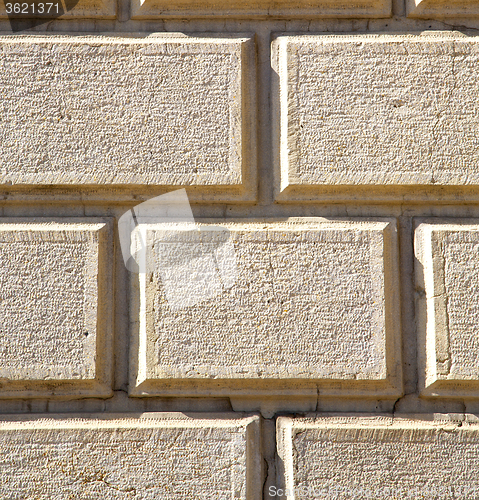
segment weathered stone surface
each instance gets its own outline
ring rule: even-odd
[[[416,18],[439,18],[462,17],[468,18],[472,16],[475,17],[479,16],[479,0],[406,0],[408,16]]]
[[[133,278],[131,318],[132,323],[130,389],[133,395],[164,394],[232,394],[255,393],[268,387],[272,395],[306,384],[321,384],[322,393],[372,393],[396,395],[400,392],[398,297],[395,282],[397,278],[396,230],[394,219],[370,220],[329,220],[318,218],[291,219],[287,222],[204,220],[201,225],[204,244],[215,247],[214,238],[232,243],[238,274],[229,286],[218,284],[216,297],[211,288],[224,277],[215,278],[196,247],[191,250],[191,226],[144,225],[144,233],[151,255],[156,251],[160,256],[157,271],[140,274]],[[208,227],[222,229],[213,233],[211,241],[207,237]],[[205,289],[204,300],[199,301],[199,288]],[[183,307],[178,307],[178,294],[184,297]],[[185,266],[173,267],[180,259]],[[230,269],[219,262],[218,268]],[[175,285],[181,293],[173,294]]]
[[[437,35],[406,35],[312,36],[279,36],[274,43],[274,61],[279,77],[274,92],[276,101],[275,112],[276,186],[280,196],[288,197],[315,187],[319,189],[327,185],[348,186],[375,185],[479,185],[477,162],[479,155],[479,109],[477,68],[479,64],[479,38],[441,34]]]
[[[277,489],[281,489],[283,494],[279,498],[329,498],[339,499],[444,498],[452,499],[473,498],[479,493],[479,483],[476,472],[479,465],[479,426],[455,422],[427,421],[424,414],[411,419],[373,418],[321,418],[293,419],[282,417],[278,419],[279,482],[276,491],[270,488],[269,493],[277,493]],[[283,495],[287,489],[290,495]],[[291,496],[294,489],[297,496]]]
[[[113,19],[116,17],[117,7],[115,0],[78,0],[78,2],[72,9],[71,6],[73,2],[71,0],[66,2],[66,7],[67,11],[61,17],[66,19],[71,18],[79,19],[84,18],[90,18]],[[0,18],[7,18],[6,4],[10,2],[6,0],[0,4]],[[54,1],[51,12],[54,12],[57,3],[64,5],[60,2]],[[48,6],[48,2],[44,2],[44,11],[47,12]],[[35,17],[22,14],[21,18]],[[12,5],[16,3],[25,3],[12,0]],[[42,2],[35,2],[35,6],[37,6]],[[30,14],[33,9],[29,9]],[[61,8],[64,12],[65,7]]]
[[[152,36],[148,37],[8,37],[0,38],[0,86],[2,94],[0,113],[0,182],[18,184],[119,184],[209,186],[223,185],[221,196],[228,196],[228,186],[238,195],[252,182],[254,139],[252,76],[253,45],[250,39],[231,36],[220,38],[180,38]]]
[[[40,420],[14,421],[0,421],[0,447],[3,451],[0,466],[0,495],[11,500],[34,498],[40,500],[57,500],[69,498],[109,499],[180,500],[200,499],[225,500],[229,498],[259,500],[261,496],[261,484],[258,476],[261,469],[258,417],[227,417],[223,414],[211,416],[204,414],[187,418],[180,414],[143,414],[141,418],[135,419],[114,415],[79,419],[59,415]]]
[[[479,340],[477,334],[477,321],[478,309],[476,297],[479,292],[479,219],[418,219],[415,238],[416,268],[416,286],[419,290],[418,300],[419,356],[421,369],[420,376],[420,384],[425,395],[441,394],[457,397],[461,394],[478,397],[479,379]]]
[[[44,395],[87,394],[105,396],[110,394],[111,342],[111,226],[105,219],[66,219],[62,222],[42,220],[0,219],[0,322],[1,326],[0,369],[0,397],[23,397]]]
[[[356,0],[348,2],[344,0],[316,0],[312,2],[308,0],[298,0],[293,3],[287,0],[232,0],[227,3],[216,0],[201,0],[193,4],[187,0],[174,0],[169,2],[165,0],[132,0],[132,19],[177,16],[213,16],[230,17],[234,16],[249,17],[260,15],[265,15],[278,17],[295,17],[302,16],[347,18],[352,17],[387,17],[391,16],[392,4],[391,0]]]

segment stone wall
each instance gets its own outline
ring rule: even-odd
[[[290,2],[267,0],[81,0],[74,6],[61,2],[66,14],[37,25],[28,17],[11,19],[7,0],[0,14],[0,499],[296,499],[479,498],[479,79],[479,0],[323,0]],[[163,201],[144,202],[184,188],[190,204],[186,209]],[[127,249],[121,227],[127,228]]]

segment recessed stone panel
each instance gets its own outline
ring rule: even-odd
[[[189,225],[145,225],[142,230],[148,253],[157,256],[156,267],[143,274],[132,275],[132,323],[130,389],[132,395],[173,394],[220,394],[237,395],[265,393],[271,395],[320,386],[322,394],[379,394],[390,396],[400,394],[399,337],[396,231],[394,220],[331,220],[312,218],[281,221],[212,220],[200,222],[202,244],[194,244],[194,235]],[[213,265],[208,264],[209,255],[214,256]]]
[[[20,219],[1,219],[0,224],[0,316],[1,320],[0,397],[61,396],[67,394],[108,396],[111,392],[110,382],[111,360],[111,272],[109,260],[111,253],[111,226],[106,220],[90,219],[55,221],[40,220],[20,222]]]
[[[408,17],[419,18],[424,18],[428,19],[435,18],[447,18],[462,17],[466,18],[479,16],[479,0],[406,0]]]
[[[418,347],[420,367],[420,385],[424,395],[461,396],[478,397],[479,381],[479,339],[477,333],[477,323],[478,309],[476,298],[479,291],[479,219],[418,219],[415,238],[417,299],[418,307]]]
[[[9,37],[0,38],[0,86],[3,92],[0,113],[0,184],[41,184],[90,185],[190,186],[193,197],[200,187],[206,200],[253,197],[255,145],[254,94],[254,50],[252,40],[244,37],[203,38],[166,36],[122,37]]]
[[[4,420],[0,422],[0,446],[2,450],[2,460],[0,466],[0,495],[4,498],[33,498],[41,500],[51,498],[124,499],[131,498],[174,500],[206,499],[219,500],[259,500],[261,496],[259,425],[258,417],[229,417],[222,414],[211,416],[207,414],[185,417],[180,414],[146,414],[134,420],[126,415],[92,416],[84,419],[55,415],[39,420]]]
[[[479,150],[479,102],[478,95],[479,38],[438,33],[430,35],[280,36],[274,42],[273,60],[278,76],[274,81],[275,117],[275,164],[277,196],[282,199],[301,198],[309,200],[321,191],[363,189],[365,196],[369,196],[365,187],[422,186],[462,186],[479,184],[478,164]]]
[[[419,415],[409,418],[374,417],[368,418],[316,418],[294,419],[280,417],[277,423],[279,483],[268,491],[275,494],[279,488],[283,491],[275,498],[334,498],[340,500],[352,499],[431,498],[474,498],[479,493],[479,482],[475,472],[479,466],[479,426],[460,422],[435,420],[432,415]]]
[[[239,16],[244,17],[264,16],[285,17],[293,17],[306,16],[313,17],[338,18],[391,17],[392,5],[391,0],[356,0],[348,2],[344,0],[317,0],[313,2],[306,0],[299,0],[293,3],[286,0],[232,0],[227,3],[216,0],[200,0],[193,4],[188,0],[174,0],[170,2],[163,0],[132,0],[132,19],[142,19],[163,17],[212,17],[216,16],[227,17]]]

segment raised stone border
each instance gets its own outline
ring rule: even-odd
[[[235,249],[239,273],[235,284],[214,298],[180,310],[170,310],[159,275],[151,272],[132,276],[131,303],[130,394],[134,396],[169,395],[219,395],[241,396],[318,395],[381,395],[387,398],[401,395],[400,331],[396,224],[394,219],[356,219],[290,218],[287,222],[279,220],[237,220],[213,219],[200,221],[204,229],[209,225],[228,232]],[[151,252],[161,235],[189,230],[177,225],[145,225],[143,231]],[[181,249],[174,244],[172,250],[177,256]]]
[[[40,417],[2,417],[0,421],[0,446],[2,450],[2,461],[0,465],[0,495],[4,498],[58,498],[59,491],[62,498],[128,498],[132,495],[138,498],[172,500],[210,499],[219,500],[230,498],[241,500],[261,500],[261,472],[260,417],[228,414],[192,414],[187,417],[180,413],[144,413],[140,416],[126,414],[92,415],[79,417],[62,414]]]
[[[395,198],[394,186],[403,195],[413,199],[418,187],[459,186],[463,187],[479,184],[477,161],[479,154],[478,82],[476,69],[479,64],[479,38],[442,33],[422,35],[312,35],[293,36],[278,35],[273,43],[272,63],[277,75],[273,80],[275,189],[277,200],[286,201],[302,200],[315,201],[323,192],[328,196],[356,198],[364,196],[370,201],[381,196],[381,188],[389,191],[380,198],[386,201]],[[399,189],[410,185],[409,192]]]
[[[353,415],[333,416],[311,414],[306,418],[279,417],[277,422],[278,462],[278,480],[274,492],[282,491],[276,498],[334,498],[339,500],[355,498],[372,498],[380,500],[394,498],[474,498],[479,493],[479,482],[475,473],[479,464],[479,427],[477,417],[467,418],[463,415],[452,416],[435,414],[407,415],[397,417],[372,415],[368,416]]]
[[[415,222],[415,268],[417,301],[419,384],[422,396],[479,397],[479,342],[477,336],[477,303],[476,298],[479,279],[479,219],[455,219],[417,218]]]
[[[429,19],[458,18],[463,18],[467,19],[471,17],[479,17],[479,0],[406,0],[406,8],[408,17]]]
[[[392,12],[392,0],[355,0],[351,1],[339,0],[317,0],[313,2],[306,0],[298,0],[293,4],[286,0],[232,0],[227,3],[216,0],[199,0],[193,5],[186,0],[174,0],[169,2],[165,0],[147,0],[143,2],[139,0],[132,0],[132,19],[141,19],[179,17],[244,17],[249,18],[258,16],[291,17],[348,18],[381,18],[390,17]]]
[[[103,218],[64,218],[52,219],[0,218],[0,285],[1,293],[0,310],[2,337],[2,353],[0,363],[0,398],[6,398],[111,396],[112,352],[112,246],[112,220]]]
[[[217,38],[158,35],[121,37],[93,36],[66,37],[30,36],[0,37],[0,83],[3,107],[0,116],[0,183],[17,187],[27,185],[67,185],[75,188],[145,186],[188,187],[190,194],[209,201],[224,200],[254,200],[256,187],[255,49],[253,40],[246,36],[228,34]]]

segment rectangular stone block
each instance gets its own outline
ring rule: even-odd
[[[0,37],[0,87],[2,91],[2,107],[0,111],[0,184],[124,185],[190,186],[193,196],[201,186],[205,199],[254,198],[255,129],[254,108],[254,46],[251,39],[231,35],[215,38],[174,37],[165,35],[139,37]]]
[[[479,184],[477,161],[479,154],[479,88],[476,68],[479,64],[479,38],[440,33],[431,35],[352,35],[280,36],[274,41],[273,62],[278,75],[274,87],[275,110],[274,114],[276,191],[279,199],[310,198],[323,190],[362,188],[368,197],[367,188],[397,186],[462,186]]]
[[[415,249],[416,261],[415,270],[417,295],[419,372],[420,387],[424,396],[479,397],[479,339],[477,333],[477,320],[479,308],[477,301],[479,282],[479,219],[417,219],[415,234]]]
[[[106,219],[4,219],[0,220],[0,326],[0,397],[82,396],[89,395],[104,397],[111,395],[111,329],[112,317],[111,262],[112,244],[111,223]]]
[[[448,421],[434,421],[432,416],[424,415],[407,418],[316,418],[292,419],[280,416],[277,425],[279,468],[278,486],[271,486],[265,498],[319,498],[340,500],[359,499],[454,498],[475,498],[479,493],[479,481],[475,472],[479,466],[479,425]]]
[[[286,0],[232,0],[227,3],[216,0],[200,0],[193,4],[188,0],[174,0],[170,2],[163,0],[132,0],[131,10],[133,19],[141,19],[165,17],[210,17],[214,16],[229,17],[235,16],[248,17],[260,16],[291,17],[310,16],[308,17],[341,18],[347,17],[363,18],[390,17],[392,12],[392,5],[391,0],[356,0],[348,2],[344,0],[317,0],[313,2],[306,0],[298,0],[293,3]]]
[[[187,225],[145,224],[142,229],[142,240],[146,242],[145,258],[152,262],[144,274],[132,275],[130,392],[135,396],[158,395],[269,395],[300,394],[305,387],[326,394],[379,394],[392,397],[401,393],[396,228],[394,219],[332,220],[317,218],[291,218],[286,222],[278,220],[204,220],[194,229]]]
[[[117,6],[115,0],[80,0],[76,3],[70,0],[64,4],[62,2],[53,2],[54,7],[50,7],[52,13],[56,8],[56,4],[59,3],[65,13],[60,17],[63,19],[74,18],[78,19],[87,18],[115,19],[117,11]],[[0,18],[8,18],[6,4],[12,3],[11,11],[15,3],[21,4],[26,2],[19,2],[15,0],[6,0],[0,4]],[[35,17],[33,9],[29,8],[30,16],[24,13],[21,14],[21,18]],[[47,12],[49,2],[45,2],[43,10]],[[36,2],[35,5],[38,12],[40,2]],[[21,8],[25,12],[25,7]]]
[[[471,17],[479,17],[479,0],[406,0],[408,18],[409,17],[418,18],[424,18],[428,19],[432,18]]]
[[[139,498],[143,499],[182,500],[200,499],[225,500],[230,499],[257,500],[261,499],[261,458],[258,417],[232,417],[222,414],[211,416],[207,414],[186,417],[181,414],[146,414],[137,419],[124,415],[93,415],[86,418],[71,418],[64,415],[55,415],[40,419],[23,421],[11,418],[0,422],[0,447],[3,451],[0,466],[0,494],[2,498],[47,500],[54,498],[116,499]]]

